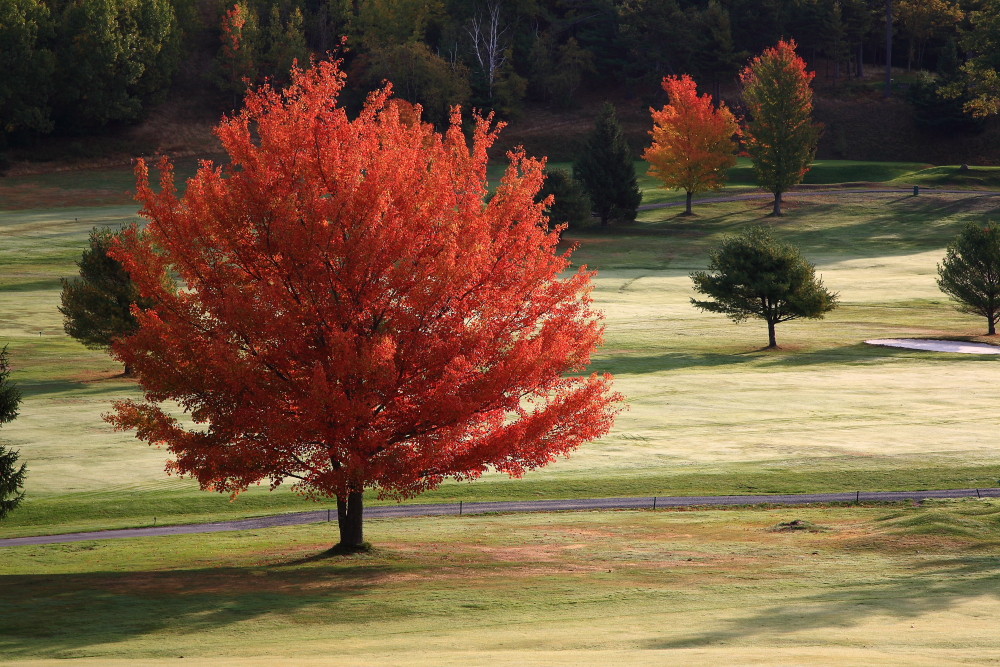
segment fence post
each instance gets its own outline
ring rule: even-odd
[[[652,509],[654,510],[656,509],[657,501],[657,497],[654,496],[653,501],[653,505]]]
[[[461,516],[463,513],[463,501],[460,500],[459,514]]]

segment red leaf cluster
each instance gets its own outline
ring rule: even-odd
[[[457,108],[443,135],[419,120],[419,107],[391,103],[389,88],[373,93],[353,121],[336,102],[345,79],[336,62],[321,62],[293,73],[293,84],[281,92],[266,87],[248,95],[243,112],[222,122],[217,132],[232,162],[224,169],[205,162],[180,197],[168,161],[160,162],[160,190],[153,189],[144,162],[136,170],[147,235],[130,234],[113,253],[156,307],[139,313],[140,331],[114,345],[114,356],[135,369],[146,399],[117,403],[108,421],[150,443],[169,447],[174,471],[196,477],[203,487],[235,494],[255,483],[297,479],[297,489],[312,495],[341,497],[372,487],[397,498],[416,494],[449,478],[472,479],[491,468],[518,476],[610,430],[619,399],[606,375],[580,375],[602,337],[601,315],[591,307],[591,271],[569,271],[568,255],[557,252],[559,230],[549,230],[537,194],[543,180],[543,162],[512,152],[506,176],[491,197],[486,182],[487,152],[498,131],[487,118],[474,117],[471,142],[467,142]]]

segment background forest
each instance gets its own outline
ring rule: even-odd
[[[388,78],[400,97],[423,105],[427,119],[442,124],[452,104],[495,111],[499,117],[527,127],[541,113],[567,115],[600,99],[614,99],[626,124],[634,116],[633,143],[646,141],[649,105],[664,103],[658,83],[666,74],[691,74],[704,90],[739,111],[736,74],[749,58],[782,38],[794,38],[830,103],[817,102],[817,117],[828,126],[819,155],[833,157],[990,162],[991,141],[971,143],[982,154],[970,155],[961,143],[936,148],[933,139],[915,156],[912,132],[954,137],[981,132],[985,125],[962,108],[986,91],[980,110],[988,116],[995,67],[990,55],[1000,36],[1000,0],[241,0],[233,5],[230,0],[0,0],[0,148],[15,158],[38,157],[39,139],[114,135],[172,101],[172,114],[186,101],[186,113],[214,121],[238,104],[247,81],[284,83],[292,60],[333,52],[344,58],[349,77],[345,105],[358,107],[367,92]],[[883,101],[887,18],[892,28],[893,104]],[[515,131],[512,138],[538,151],[569,158],[573,145],[533,145]],[[896,123],[866,132],[858,124]],[[861,110],[879,101],[881,111]]]

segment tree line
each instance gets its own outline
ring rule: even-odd
[[[168,91],[182,63],[196,53],[208,55],[198,81],[215,91],[223,111],[239,103],[247,81],[286,83],[292,61],[337,51],[350,75],[343,103],[360,109],[366,94],[391,79],[401,98],[423,105],[427,119],[441,126],[447,123],[450,105],[460,104],[515,117],[529,102],[565,108],[574,104],[581,87],[627,84],[631,90],[653,92],[664,75],[692,74],[718,97],[721,83],[732,81],[749,56],[782,39],[796,41],[807,62],[826,63],[821,74],[835,78],[859,77],[867,64],[885,63],[887,52],[894,65],[940,71],[942,80],[916,97],[927,106],[940,101],[939,83],[952,98],[988,114],[996,109],[996,44],[1000,42],[1000,0],[249,0],[206,2],[185,0],[0,0],[0,59],[5,75],[0,84],[0,142],[18,143],[46,133],[84,133],[137,119]],[[894,48],[886,38],[886,21],[891,25]]]

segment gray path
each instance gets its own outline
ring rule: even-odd
[[[586,510],[649,509],[657,508],[767,504],[796,505],[815,503],[858,502],[882,502],[967,497],[1000,498],[1000,488],[885,492],[854,492],[803,494],[716,496],[682,496],[555,500],[398,505],[369,507],[364,510],[367,519],[468,514]],[[1,539],[0,546],[37,545],[117,538],[129,538],[232,531],[336,521],[336,510],[319,510],[213,523],[154,527]]]
[[[786,204],[789,197],[833,195],[841,196],[873,194],[893,194],[903,196],[913,196],[913,187],[905,188],[884,189],[874,188],[844,188],[791,190],[783,194]],[[716,197],[709,197],[693,200],[693,205],[761,199],[773,199],[773,194],[765,190],[735,195],[727,195]],[[993,196],[1000,195],[1000,191],[989,191],[962,189],[946,189],[930,188],[921,186],[919,190],[920,194],[967,194],[971,196]],[[637,208],[641,211],[684,206],[685,201],[681,201],[642,205]]]

